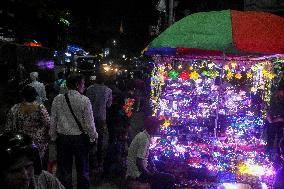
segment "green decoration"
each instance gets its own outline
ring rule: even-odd
[[[172,70],[169,72],[169,76],[174,80],[177,79],[178,75],[178,72],[176,70]]]

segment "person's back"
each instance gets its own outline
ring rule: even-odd
[[[33,141],[38,146],[40,153],[40,157],[41,155],[42,159],[46,152],[48,144],[48,140],[49,138],[48,133],[50,125],[50,118],[48,113],[44,105],[35,102],[37,94],[34,88],[30,86],[26,86],[23,91],[23,101],[20,103],[13,106],[10,110],[7,116],[7,119],[5,127],[5,131],[16,131],[25,133],[32,137]]]
[[[90,146],[90,142],[94,142],[98,137],[95,126],[93,116],[92,107],[88,98],[82,94],[84,91],[84,79],[82,75],[78,74],[72,74],[67,79],[68,92],[65,95],[61,94],[55,97],[52,104],[51,115],[51,126],[50,133],[51,139],[54,143],[56,140],[57,161],[58,179],[64,184],[67,189],[73,189],[72,174],[73,156],[75,159],[77,178],[77,187],[81,189],[88,189],[90,185],[89,174],[89,159],[88,161]]]
[[[37,92],[38,96],[37,97],[37,102],[41,104],[42,104],[47,100],[45,86],[44,84],[38,81],[38,73],[36,72],[31,72],[30,75],[30,77],[32,81],[29,85],[35,88]]]
[[[110,88],[104,85],[100,84],[94,84],[89,87],[88,88],[86,92],[86,96],[88,96],[93,106],[94,119],[95,118],[96,120],[96,118],[104,120],[106,119],[106,111],[107,107],[110,107],[112,101],[111,100],[111,94],[112,92]]]
[[[107,126],[106,121],[106,116],[107,108],[111,106],[112,102],[112,93],[111,89],[104,85],[104,81],[102,75],[97,75],[99,76],[91,76],[90,80],[94,83],[93,84],[87,88],[86,95],[90,100],[92,105],[93,113],[96,127],[99,135],[98,140],[97,151],[96,156],[97,154],[97,165],[93,164],[90,165],[92,166],[97,166],[101,171],[103,168],[104,161],[107,152],[109,135]]]

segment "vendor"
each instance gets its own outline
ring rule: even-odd
[[[277,90],[272,93],[271,99],[271,103],[269,108],[267,108],[267,148],[268,150],[273,149],[273,145],[276,138],[276,143],[278,147],[279,143],[279,142],[282,137],[283,137],[284,119],[284,81],[283,76],[278,86]]]
[[[137,134],[134,138],[131,143],[128,151],[127,164],[127,169],[126,176],[128,181],[137,180],[142,182],[146,182],[150,184],[151,188],[158,189],[173,189],[174,187],[175,179],[173,175],[167,173],[159,172],[156,168],[152,161],[148,161],[149,149],[150,147],[151,137],[157,133],[159,128],[163,121],[159,120],[155,117],[149,116],[144,121],[144,125],[145,130]]]

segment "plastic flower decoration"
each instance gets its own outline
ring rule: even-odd
[[[169,76],[173,79],[177,79],[178,76],[178,72],[174,70],[172,70],[169,72]]]
[[[129,118],[132,116],[132,111],[135,100],[136,99],[128,98],[127,98],[123,107],[123,110],[126,116]]]
[[[180,75],[180,76],[182,79],[183,80],[188,80],[190,76],[189,72],[185,71],[183,71]]]

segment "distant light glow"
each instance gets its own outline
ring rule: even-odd
[[[54,69],[54,61],[52,60],[42,60],[40,61],[39,61],[35,64],[41,69],[45,69],[49,70]]]

